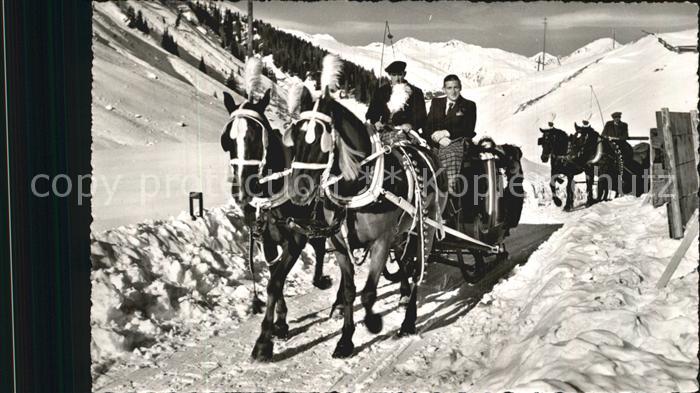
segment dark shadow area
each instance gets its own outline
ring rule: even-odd
[[[450,325],[466,315],[480,301],[484,294],[488,293],[499,280],[509,275],[514,267],[526,263],[530,256],[557,230],[563,225],[560,224],[524,224],[511,230],[511,236],[504,242],[510,253],[509,259],[496,262],[487,258],[487,269],[474,285],[465,285],[464,280],[458,268],[441,264],[433,264],[428,267],[426,281],[422,284],[419,294],[419,306],[431,303],[440,303],[428,313],[418,316],[416,324],[420,333],[424,333]],[[289,348],[273,356],[275,362],[285,360],[304,352],[341,334],[341,330],[322,336],[293,348]],[[376,343],[396,337],[397,329],[391,329],[356,348],[353,356],[369,348]],[[289,338],[307,331],[313,326],[331,319],[323,317],[290,330]],[[458,294],[447,300],[439,299],[444,291],[459,288]],[[318,316],[328,308],[297,318],[292,322],[299,322]],[[386,284],[397,286],[394,290],[381,294],[377,300],[399,294],[398,284]],[[378,313],[383,317],[396,310],[403,310],[395,306]],[[363,307],[360,303],[352,307],[356,313]],[[356,327],[362,320],[355,322]],[[434,289],[427,293],[425,289]]]
[[[429,313],[418,316],[417,325],[422,333],[437,329],[451,324],[467,314],[480,301],[484,294],[488,293],[499,280],[509,275],[515,266],[525,264],[533,253],[557,230],[561,228],[562,224],[523,224],[512,230],[511,236],[505,240],[506,248],[510,253],[509,259],[493,263],[492,258],[487,260],[486,268],[484,272],[473,285],[462,285],[457,295],[441,304]],[[443,265],[439,265],[444,274],[462,275],[458,268]],[[424,295],[422,303],[438,301],[439,293]],[[439,317],[439,319],[431,323],[431,319],[449,309],[447,313]],[[436,300],[429,301],[434,296]]]
[[[273,362],[285,360],[304,352],[316,346],[333,338],[341,335],[342,331],[343,330],[339,329],[332,333],[322,336],[293,348],[289,348],[277,354],[273,354]],[[378,313],[376,314],[384,317],[398,308],[398,306],[396,306]],[[359,324],[364,320],[355,320],[355,326],[357,330]],[[353,354],[353,356],[359,353],[359,346]],[[390,335],[381,335],[386,337],[390,337]],[[329,357],[332,355],[329,352]],[[372,340],[374,343],[376,340]]]

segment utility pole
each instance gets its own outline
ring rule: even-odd
[[[612,31],[612,38],[613,40],[612,45],[612,49],[615,49],[615,41],[616,43],[615,34],[615,28],[613,28]]]
[[[385,46],[386,38],[389,38],[391,44],[392,50],[392,52],[395,58],[395,54],[393,46],[393,36],[390,31],[388,21],[387,19],[385,22],[385,28],[383,36],[382,49],[380,61],[380,66],[378,76],[380,79],[382,75],[383,65],[384,50]]]
[[[247,55],[249,58],[253,56],[253,0],[248,0],[248,13],[247,17],[248,21],[248,30]]]
[[[543,48],[541,58],[541,60],[542,72],[545,68],[545,64],[546,58],[545,59],[546,50],[546,31],[547,23],[547,19],[545,16],[544,21],[544,29],[543,44]]]

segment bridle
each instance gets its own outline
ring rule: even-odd
[[[232,112],[229,120],[224,127],[231,125],[229,136],[237,141],[237,157],[230,159],[230,164],[232,168],[237,168],[238,177],[242,180],[244,166],[257,166],[258,177],[262,176],[262,172],[267,160],[267,155],[269,140],[269,131],[264,118],[255,110],[240,108]],[[244,140],[245,132],[241,132],[233,127],[237,127],[237,121],[244,121],[249,120],[255,122],[261,127],[262,133],[262,137],[263,151],[261,159],[245,159],[245,147]],[[285,191],[284,191],[269,197],[263,198],[255,195],[249,203],[257,209],[275,207],[280,205],[288,199]],[[259,179],[259,183],[264,183],[262,179],[269,178],[275,174]],[[232,135],[235,130],[236,135]]]
[[[262,168],[266,162],[268,139],[268,130],[261,115],[255,110],[239,108],[231,113],[229,121],[224,127],[231,125],[229,136],[237,141],[237,157],[230,160],[230,164],[239,168],[239,175],[242,175],[242,166],[258,166],[258,173],[262,172]],[[245,121],[250,120],[260,125],[262,131],[263,147],[263,154],[261,159],[246,159],[243,140],[245,133],[234,129],[237,125],[237,121]],[[237,135],[232,135],[235,130]]]

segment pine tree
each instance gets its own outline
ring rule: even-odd
[[[136,25],[136,14],[134,8],[130,6],[127,8],[126,15],[128,19],[128,24],[126,25],[130,28],[134,28]]]
[[[172,37],[168,32],[167,27],[163,34],[161,42],[161,47],[170,53],[179,56],[179,50],[177,44]]]
[[[206,66],[204,62],[203,57],[200,57],[200,61],[198,67],[199,70],[207,75]]]

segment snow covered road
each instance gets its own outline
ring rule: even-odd
[[[324,291],[313,289],[308,293],[288,300],[290,337],[287,341],[276,340],[274,363],[268,364],[250,363],[249,355],[259,330],[260,316],[251,318],[237,326],[219,331],[216,336],[194,343],[173,355],[137,369],[130,368],[102,377],[98,392],[134,390],[140,391],[221,390],[251,391],[256,390],[296,391],[313,390],[364,390],[373,388],[375,383],[383,385],[393,380],[397,371],[393,365],[434,344],[451,324],[463,318],[500,279],[507,277],[515,266],[526,262],[530,254],[561,225],[521,225],[506,242],[511,255],[508,261],[495,267],[475,286],[465,284],[458,270],[452,267],[435,264],[430,266],[427,277],[420,290],[418,327],[421,334],[412,338],[394,339],[404,313],[398,307],[398,285],[381,280],[378,300],[375,310],[384,316],[384,330],[378,335],[372,335],[361,326],[356,330],[354,338],[356,352],[353,358],[345,360],[332,359],[331,354],[339,336],[343,320],[327,316],[337,287]],[[364,316],[357,296],[355,320],[360,324]],[[358,268],[358,283],[362,283],[365,267]],[[334,267],[329,273],[337,275]]]

